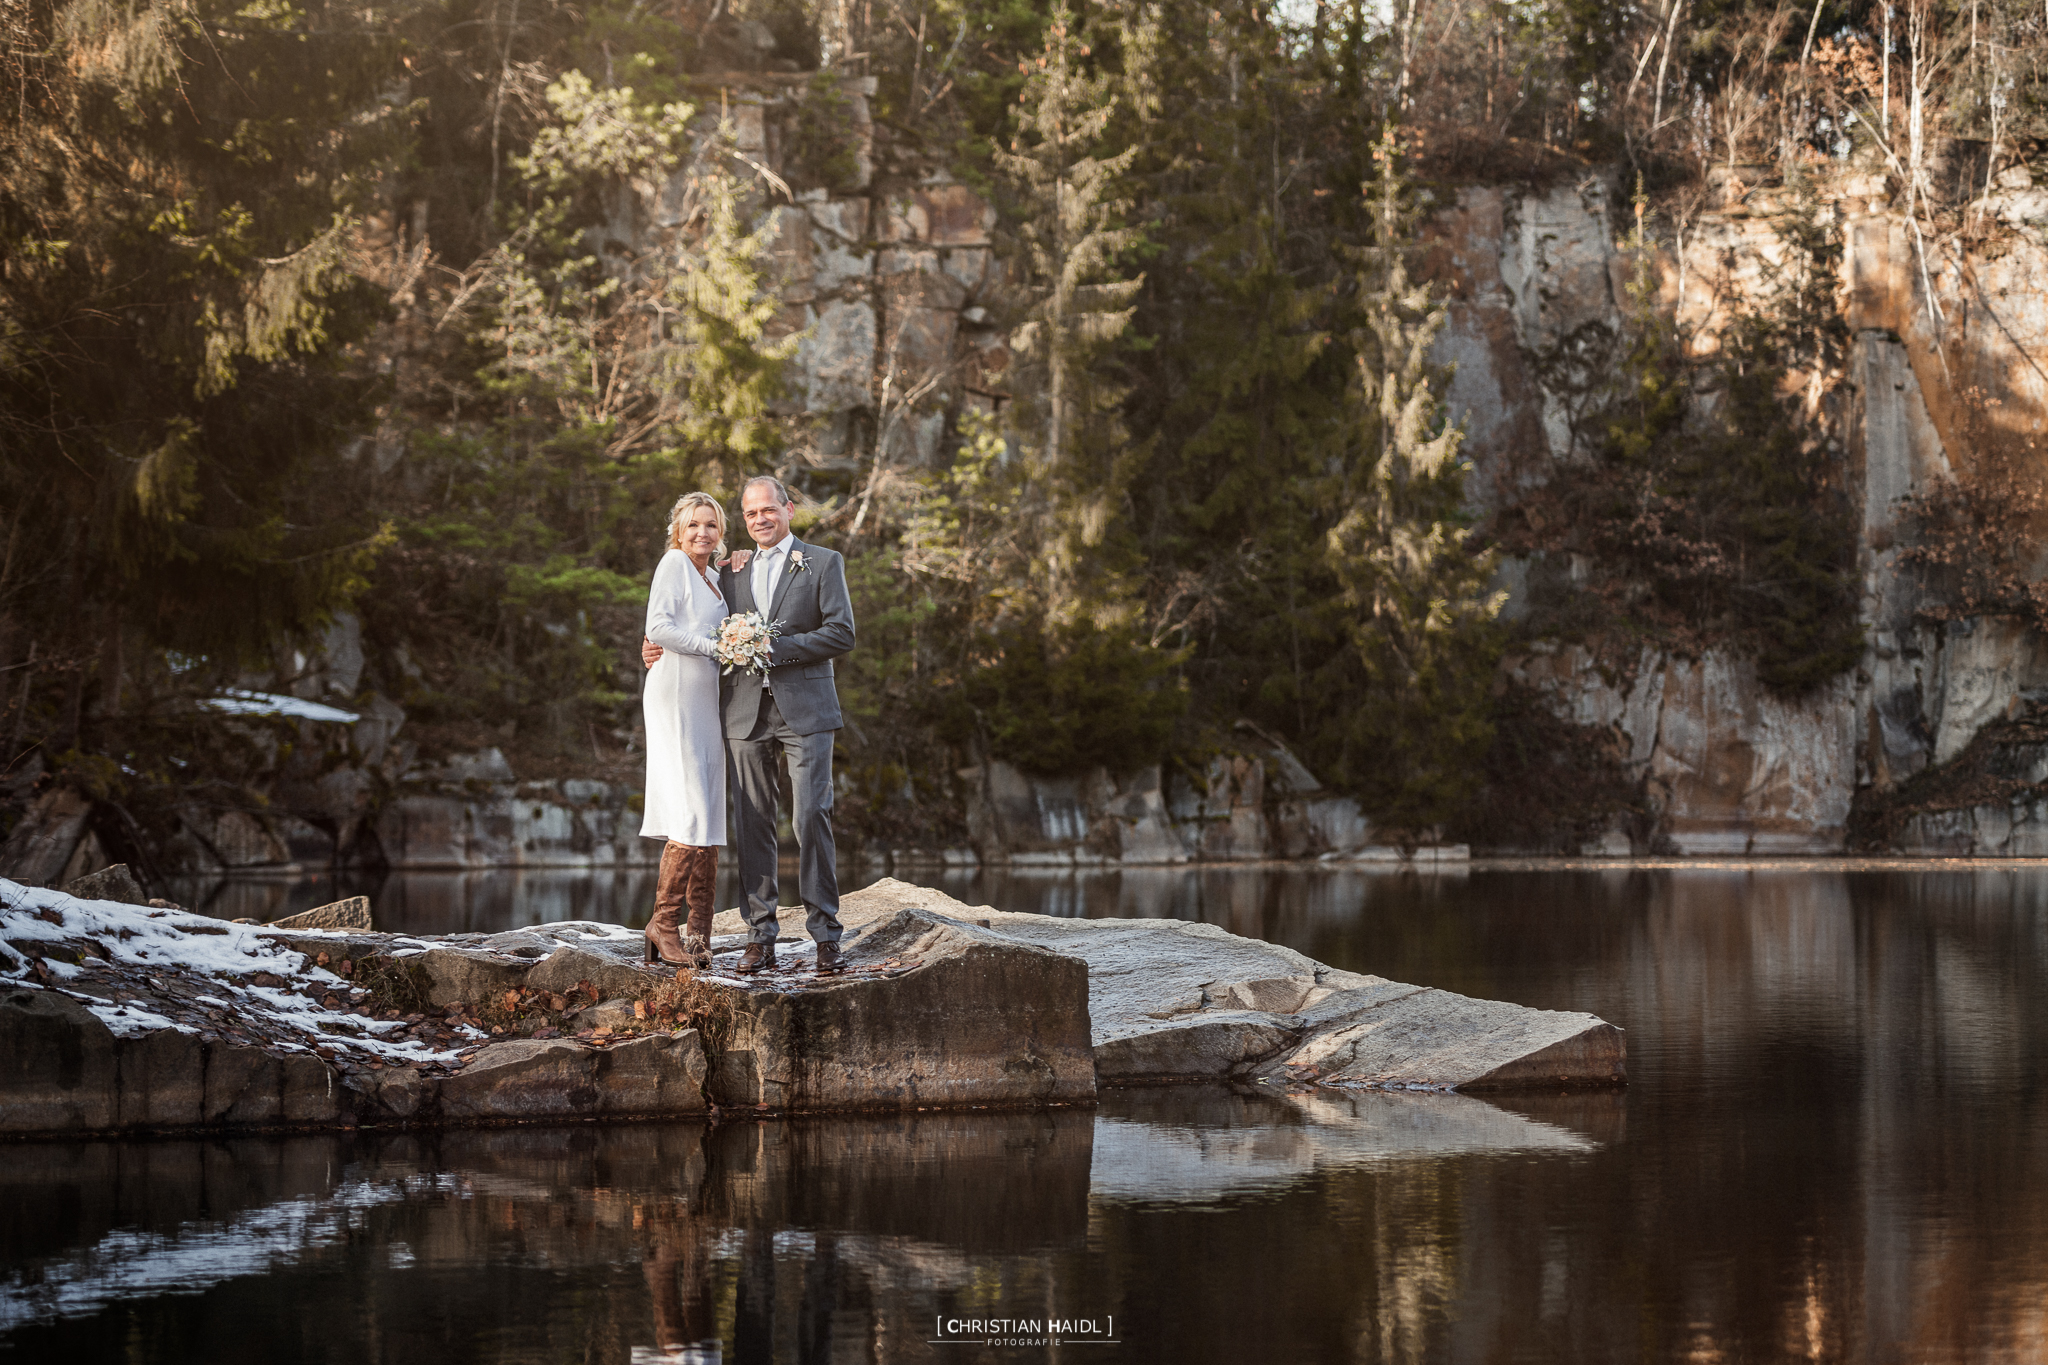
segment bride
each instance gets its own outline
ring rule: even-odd
[[[709,941],[719,847],[726,843],[726,758],[720,703],[720,668],[713,656],[717,631],[727,612],[713,563],[723,545],[727,519],[720,503],[704,492],[684,494],[671,509],[667,551],[654,573],[646,619],[646,637],[664,649],[648,676],[643,694],[647,749],[645,808],[641,837],[665,838],[653,914],[645,931],[645,959],[675,966],[704,966],[711,961]],[[686,905],[689,919],[680,936],[677,929]]]

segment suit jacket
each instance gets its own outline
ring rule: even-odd
[[[754,603],[751,570],[721,569],[721,588],[732,613],[759,611],[771,622],[780,622],[782,633],[772,647],[770,684],[783,719],[800,735],[842,729],[843,722],[834,679],[834,660],[848,653],[855,644],[855,625],[842,555],[835,551],[806,544],[791,535],[788,548],[803,555],[802,567],[786,562],[776,584],[773,602],[764,608]],[[762,681],[754,672],[737,670],[723,677],[724,730],[728,739],[744,739],[752,732],[759,715]]]

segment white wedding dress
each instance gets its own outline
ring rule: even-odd
[[[665,651],[649,672],[643,694],[647,755],[642,837],[659,838],[694,847],[724,846],[727,834],[726,759],[720,700],[720,668],[713,656],[716,633],[727,612],[726,604],[681,550],[670,549],[655,569],[644,633]]]

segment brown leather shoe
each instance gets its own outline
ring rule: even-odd
[[[845,967],[843,952],[837,941],[817,943],[816,970],[818,975],[837,974],[843,971]]]
[[[750,942],[747,946],[736,970],[743,974],[753,974],[776,967],[775,951],[773,942]]]

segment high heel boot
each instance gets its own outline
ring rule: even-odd
[[[689,966],[678,929],[686,897],[692,849],[685,845],[671,841],[665,843],[657,880],[655,909],[645,930],[644,961],[649,964],[659,961],[669,966]]]
[[[710,966],[712,956],[709,941],[713,916],[718,854],[717,846],[693,848],[685,895],[688,917],[682,941],[682,954],[694,967]]]

